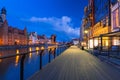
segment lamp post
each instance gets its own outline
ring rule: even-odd
[[[86,41],[86,47],[88,50],[88,38],[87,33],[88,35],[88,30],[85,30],[84,33],[85,33]]]

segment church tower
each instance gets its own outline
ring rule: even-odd
[[[6,9],[3,7],[1,10],[1,15],[0,16],[2,20],[1,21],[2,24],[0,28],[1,28],[0,33],[1,35],[0,36],[2,40],[2,45],[8,45],[8,24],[6,18]]]
[[[1,10],[1,15],[3,22],[6,20],[6,12],[7,12],[4,6]]]

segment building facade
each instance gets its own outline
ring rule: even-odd
[[[44,35],[38,35],[37,32],[31,32],[29,35],[29,45],[40,44],[47,44],[49,39]],[[51,39],[49,43],[51,44]]]
[[[6,12],[7,12],[5,8],[3,8],[1,9],[0,22],[0,45],[26,45],[27,43],[27,30],[25,27],[24,30],[21,30],[17,28],[13,28],[13,27],[8,25],[8,23],[6,19]]]
[[[84,17],[82,23],[82,28],[83,32],[82,30],[83,34],[82,32],[83,36],[83,40],[82,45],[84,45],[87,49],[89,46],[89,40],[93,37],[93,33],[94,19],[94,0],[89,0],[89,4],[84,8]]]
[[[96,47],[96,46],[100,45],[99,40],[98,38],[95,38],[103,34],[105,34],[111,32],[111,7],[110,9],[111,4],[111,0],[94,0],[94,11],[95,25],[93,27],[93,37],[94,39],[92,44],[90,44],[90,48]],[[103,46],[107,46],[108,44],[108,38],[103,38]]]
[[[116,3],[115,1],[111,8],[111,21],[112,25],[111,30],[112,32],[119,31],[120,27],[120,1],[116,1]]]
[[[88,6],[85,7],[84,14],[85,14],[84,17],[85,15],[83,26],[84,24],[83,28],[84,26],[84,33],[83,31],[84,36],[85,37],[83,37],[86,43],[88,48],[93,48],[99,45],[101,45],[101,43],[98,41],[101,39],[97,38],[103,34],[105,34],[116,31],[117,30],[119,30],[120,19],[119,14],[120,16],[119,11],[120,11],[118,5],[119,5],[118,0],[89,0],[89,2]],[[110,38],[103,37],[102,39],[102,46],[108,46],[108,44],[111,43],[107,40]],[[111,6],[112,4],[112,8]]]
[[[57,35],[53,34],[51,36],[51,43],[54,44],[56,43],[56,36]]]
[[[38,44],[39,43],[38,36],[36,32],[31,32],[29,35],[29,43],[30,45],[34,44]]]
[[[48,40],[48,38],[44,35],[38,35],[38,39],[40,44],[47,44]]]
[[[112,1],[111,12],[111,26],[112,24],[111,28],[111,32],[120,32],[120,0],[112,0],[113,2]],[[112,40],[112,45],[119,46],[120,44],[120,38],[118,37],[113,37]]]

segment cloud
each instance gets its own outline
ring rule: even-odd
[[[79,28],[73,28],[72,24],[73,26],[72,21],[72,19],[71,18],[67,16],[64,16],[60,18],[52,17],[47,18],[47,17],[42,18],[36,17],[32,17],[28,20],[31,22],[42,22],[49,23],[54,26],[54,30],[58,31],[62,31],[68,34],[69,35],[79,36]]]

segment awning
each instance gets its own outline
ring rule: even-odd
[[[115,31],[117,32],[109,32],[111,33],[101,34],[100,36],[96,36],[92,38],[106,37],[120,37],[120,31]]]
[[[117,32],[112,32],[105,34],[101,34],[100,37],[120,37],[120,31],[115,31]]]

